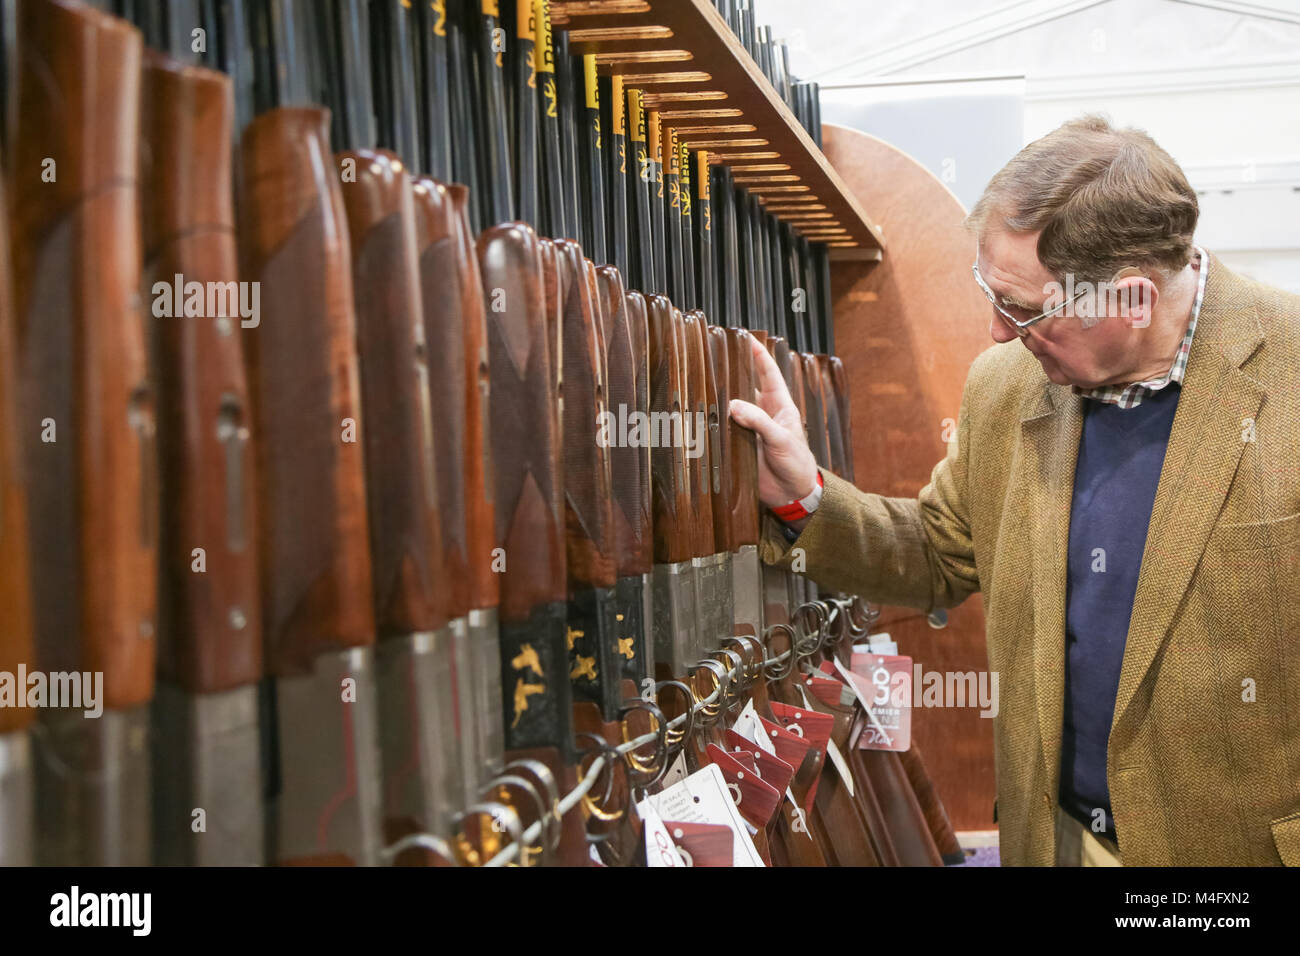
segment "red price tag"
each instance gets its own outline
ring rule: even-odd
[[[868,723],[859,738],[858,749],[905,751],[910,747],[912,691],[912,658],[905,656],[895,656],[866,653],[853,653],[851,665],[851,674],[858,698],[868,712]]]

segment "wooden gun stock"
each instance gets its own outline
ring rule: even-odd
[[[684,405],[684,437],[698,443],[698,457],[688,457],[689,500],[693,513],[691,522],[694,533],[693,555],[701,557],[723,550],[715,544],[711,486],[712,466],[709,425],[712,416],[716,416],[716,397],[711,366],[706,349],[703,312],[690,312],[683,315],[686,349],[686,393],[688,397]]]
[[[314,658],[323,653],[374,645],[374,623],[359,393],[351,263],[343,201],[328,144],[328,111],[308,107],[275,109],[258,116],[246,129],[241,144],[240,248],[244,275],[261,285],[265,321],[249,338],[248,363],[252,388],[259,483],[259,537],[263,569],[264,629],[269,673],[283,677],[308,673]]]
[[[815,355],[819,373],[822,407],[825,417],[829,459],[831,470],[840,477],[846,477],[847,466],[846,455],[846,439],[833,377],[832,358],[826,355]]]
[[[572,240],[556,241],[564,298],[562,321],[563,445],[565,520],[569,586],[572,590],[614,587],[616,576],[610,450],[608,443],[602,446],[599,433],[607,410],[603,337],[593,265],[590,276],[580,245]]]
[[[688,412],[683,385],[682,337],[679,318],[666,296],[650,296],[648,321],[651,428],[657,431],[651,454],[653,509],[654,561],[661,564],[672,564],[691,559],[695,546],[689,479],[683,442],[672,440],[672,429],[683,426],[682,418]]]
[[[434,459],[435,481],[441,504],[439,516],[441,552],[436,556],[434,573],[442,576],[447,590],[449,618],[463,617],[471,607],[470,562],[468,534],[470,496],[466,471],[466,447],[470,432],[468,401],[474,390],[476,375],[471,376],[466,347],[468,317],[465,285],[470,280],[481,311],[481,291],[475,255],[466,259],[461,241],[459,216],[447,186],[422,176],[414,181],[412,188],[421,297],[428,362],[432,431],[438,438]]]
[[[831,461],[828,440],[826,412],[824,404],[820,367],[817,356],[809,353],[795,353],[794,359],[798,362],[802,374],[804,399],[805,423],[811,449],[818,464],[823,467],[831,468]]]
[[[256,549],[255,477],[250,445],[250,412],[240,328],[248,319],[241,310],[231,175],[232,84],[225,74],[189,66],[150,52],[144,68],[142,114],[145,289],[170,292],[177,277],[205,288],[219,287],[227,298],[214,314],[205,309],[200,317],[177,314],[156,318],[153,337],[159,388],[159,439],[161,494],[160,630],[158,675],[192,693],[210,693],[252,684],[262,677],[262,635]],[[194,573],[190,549],[203,545],[205,573]],[[181,302],[182,288],[176,288],[174,302]]]
[[[481,232],[477,243],[484,293],[493,306],[487,318],[488,355],[493,385],[491,415],[498,540],[506,562],[500,585],[500,667],[507,748],[516,755],[543,758],[565,790],[575,783],[571,693],[565,639],[567,584],[558,382],[562,356],[558,355],[559,301],[548,301],[559,292],[558,257],[549,245],[550,277],[542,253],[547,246],[526,224],[510,222]],[[569,866],[582,864],[586,847],[581,817],[573,813],[564,816],[561,857]]]
[[[566,292],[563,319],[563,457],[569,596],[567,635],[570,675],[576,697],[598,703],[604,720],[615,721],[622,696],[617,611],[614,590],[618,582],[611,463],[611,436],[607,420],[604,317],[595,265],[584,258],[581,247],[571,239],[556,242]]]
[[[830,359],[830,372],[838,409],[843,444],[845,465],[845,478],[851,482],[855,481],[854,475],[853,434],[851,414],[850,389],[846,370],[841,358],[833,355]]]
[[[630,419],[633,413],[648,414],[647,390],[648,372],[644,298],[638,293],[627,294],[620,272],[611,265],[598,269],[601,296],[607,321],[606,354],[607,408],[616,423],[624,414]],[[611,451],[611,483],[617,571],[620,576],[650,573],[653,560],[649,506],[649,450],[645,443],[616,442]]]
[[[736,547],[759,544],[758,453],[756,435],[752,430],[742,427],[727,415],[727,429],[730,433],[730,449],[727,472],[730,476],[732,491],[729,522],[731,539]],[[754,402],[757,383],[751,344],[753,337],[746,329],[725,329],[728,348],[729,390],[732,397]]]
[[[713,522],[715,548],[719,551],[734,552],[741,544],[735,532],[735,500],[739,491],[736,481],[736,468],[733,450],[733,430],[727,410],[733,395],[727,330],[717,326],[709,326],[705,328],[711,386],[708,428],[710,471],[707,482],[712,496],[711,511]]]
[[[568,730],[570,709],[563,627],[567,587],[562,474],[560,470],[561,435],[557,426],[556,358],[552,357],[539,241],[528,225],[513,223],[493,227],[480,234],[477,245],[485,296],[503,308],[488,311],[488,349],[493,388],[491,419],[497,510],[497,541],[504,550],[506,569],[500,581],[500,617],[502,628],[502,682],[506,697],[507,743],[512,748],[551,746],[567,753],[572,744]]]
[[[493,568],[493,552],[496,546],[496,487],[493,481],[489,361],[484,287],[480,273],[475,238],[470,224],[468,187],[453,183],[448,188],[456,213],[460,251],[458,258],[464,327],[465,403],[464,485],[468,499],[466,514],[471,608],[495,608],[499,600],[499,577]]]
[[[965,856],[950,820],[929,773],[921,751],[914,738],[908,750],[899,753],[900,762],[923,814],[935,844],[945,865],[952,865],[964,862]]]
[[[8,244],[4,203],[0,198],[0,672],[15,674],[20,664],[35,669],[29,566],[29,552],[26,501],[21,463],[18,390],[14,364],[15,342],[11,308]],[[36,710],[24,707],[2,707],[0,711],[0,735],[23,729],[35,720]]]
[[[388,151],[364,149],[339,154],[335,162],[356,168],[355,181],[345,181],[341,188],[350,236],[359,370],[367,426],[363,433],[373,590],[377,638],[435,631],[449,620],[449,601],[443,577],[435,573],[434,561],[442,552],[434,461],[431,402],[419,281],[413,199],[409,177],[397,155]]]
[[[42,477],[29,488],[29,511],[43,518],[33,529],[34,601],[38,657],[45,670],[104,672],[103,706],[111,710],[128,709],[150,700],[154,687],[157,553],[154,397],[148,378],[139,285],[141,271],[138,182],[141,37],[129,24],[81,5],[57,0],[24,0],[17,9],[16,122],[10,156],[15,307],[26,397],[28,472]],[[56,429],[59,440],[41,440]]]

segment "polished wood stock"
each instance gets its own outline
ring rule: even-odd
[[[142,211],[145,267],[143,288],[173,287],[177,275],[188,283],[216,284],[229,294],[214,314],[205,304],[200,315],[161,316],[153,318],[154,359],[158,377],[161,524],[159,676],[193,693],[211,693],[253,683],[262,676],[262,630],[256,544],[255,479],[250,430],[251,414],[243,357],[244,323],[260,323],[260,316],[242,316],[231,176],[232,83],[226,74],[184,65],[151,51],[145,59],[142,88]],[[195,573],[192,548],[203,546],[204,573]]]
[[[493,388],[491,430],[496,481],[498,541],[505,550],[507,569],[501,580],[501,617],[504,622],[525,621],[536,606],[565,600],[567,595],[562,477],[560,467],[561,438],[556,426],[558,400],[554,363],[548,330],[539,240],[527,225],[514,223],[492,227],[478,236],[478,252],[485,295],[492,307],[487,311],[489,358]]]
[[[854,472],[853,451],[854,445],[851,413],[850,390],[848,378],[843,361],[837,355],[829,358],[830,376],[836,400],[842,436],[845,472],[844,477],[851,482],[855,481]]]
[[[157,554],[155,395],[148,378],[140,285],[142,263],[138,179],[140,137],[139,114],[142,45],[139,33],[123,21],[67,0],[24,0],[17,7],[13,102],[16,120],[9,159],[15,310],[24,396],[22,418],[27,473],[41,477],[28,488],[29,514],[42,516],[32,526],[33,589],[38,660],[46,671],[103,671],[105,707],[116,710],[142,704],[152,697],[155,665]]]
[[[614,266],[604,266],[597,270],[601,302],[606,324],[606,387],[607,409],[614,423],[639,411],[643,415],[649,411],[645,399],[648,371],[646,360],[647,349],[643,298],[637,293],[634,300],[626,291],[619,271]],[[616,567],[619,576],[639,575],[650,572],[653,559],[650,523],[648,471],[649,450],[643,442],[618,441],[610,449]]]
[[[611,588],[617,583],[610,449],[608,442],[602,444],[600,432],[606,409],[605,359],[594,266],[584,259],[580,245],[570,239],[556,242],[566,291],[562,318],[563,352],[563,452],[566,541],[570,589]]]
[[[412,190],[408,172],[395,154],[385,150],[358,149],[335,157],[340,168],[355,167],[355,178],[342,181],[342,192],[350,237],[359,370],[366,428],[363,432],[374,604],[378,639],[438,630],[450,619],[447,586],[434,563],[443,550],[440,539],[440,503],[436,485],[431,403]]]
[[[440,506],[438,515],[441,549],[434,557],[433,573],[442,577],[447,595],[447,615],[452,618],[462,617],[472,608],[469,531],[474,490],[469,484],[467,447],[474,431],[470,419],[469,400],[477,394],[477,371],[467,354],[468,327],[475,319],[466,313],[477,305],[481,322],[482,294],[476,259],[471,243],[468,257],[461,239],[460,216],[448,187],[428,177],[417,177],[412,184],[416,246],[427,361],[431,429],[436,438],[434,460],[435,480]],[[489,552],[494,534],[488,532]]]
[[[818,464],[823,467],[830,468],[831,464],[820,367],[816,356],[809,353],[795,353],[794,360],[799,366],[802,375],[804,399],[805,423],[811,449]]]
[[[364,436],[357,362],[351,255],[339,179],[328,145],[329,112],[319,108],[277,108],[255,118],[241,140],[240,249],[243,276],[260,283],[264,320],[247,338],[258,472],[259,542],[263,572],[263,617],[268,671],[278,677],[307,673],[318,654],[373,645],[375,632],[362,440]]]
[[[701,557],[715,553],[722,549],[715,544],[711,487],[712,459],[709,437],[710,414],[716,411],[716,391],[713,384],[712,366],[707,357],[704,328],[706,324],[702,311],[683,314],[686,349],[686,392],[684,432],[695,444],[696,457],[688,457],[689,500],[692,512],[691,524],[694,538],[693,555]]]
[[[730,450],[725,473],[729,473],[732,490],[729,534],[734,546],[757,545],[759,540],[758,456],[756,433],[735,422],[725,410],[720,409],[730,433]],[[726,331],[728,350],[729,391],[732,397],[754,402],[756,395],[757,380],[752,350],[752,335],[743,329],[729,327]]]
[[[727,330],[717,326],[705,326],[707,354],[711,375],[710,411],[708,437],[710,448],[710,471],[708,482],[712,496],[711,508],[715,546],[718,551],[736,551],[741,544],[736,538],[734,516],[737,489],[733,450],[733,433],[728,412],[732,391],[729,348]]]
[[[651,452],[653,507],[654,561],[663,564],[677,563],[692,558],[695,543],[685,451],[682,442],[671,440],[669,421],[678,427],[686,410],[680,315],[665,296],[656,295],[649,298],[650,408],[657,441]]]
[[[5,204],[0,197],[0,672],[16,674],[19,663],[35,669],[26,502],[21,461],[18,383],[15,372],[15,340],[12,314]],[[0,707],[0,735],[30,726],[36,714],[33,708]]]
[[[833,377],[832,358],[826,355],[815,355],[815,359],[818,367],[823,412],[825,417],[829,460],[831,469],[837,476],[846,477],[847,466],[846,451],[846,440],[848,436],[844,430],[839,401],[837,396]]]

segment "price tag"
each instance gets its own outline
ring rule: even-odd
[[[638,805],[637,809],[643,821],[647,868],[687,867],[687,863],[683,860],[665,826],[662,819],[653,807],[647,801]]]
[[[835,665],[854,692],[869,719],[869,725],[859,737],[858,749],[905,751],[910,748],[911,717],[911,684],[912,662],[910,657],[902,656],[853,653],[851,671],[836,660]]]
[[[739,812],[717,764],[708,764],[679,783],[647,798],[637,808],[648,804],[669,827],[675,822],[721,825],[729,828],[734,833],[733,866],[765,866],[753,843],[749,830]]]

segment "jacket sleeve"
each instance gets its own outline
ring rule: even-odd
[[[886,497],[864,492],[823,468],[824,491],[821,503],[798,538],[791,544],[777,519],[768,512],[764,517],[760,552],[764,562],[792,570],[800,570],[822,587],[861,596],[872,601],[928,610],[955,606],[979,589],[968,511],[968,381],[958,421],[957,434],[949,444],[946,456],[934,467],[930,480],[915,499]]]

